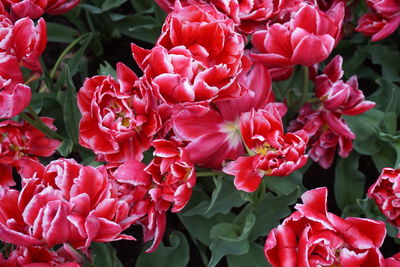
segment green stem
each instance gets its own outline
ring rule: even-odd
[[[50,78],[54,78],[55,73],[65,56],[70,52],[70,50],[84,38],[88,35],[86,34],[84,34],[82,35],[76,39],[70,44],[69,44],[61,54],[57,60],[50,74]]]
[[[198,172],[196,173],[197,177],[206,177],[215,176],[219,174],[222,174],[222,172],[221,172],[206,171],[202,172]]]
[[[300,107],[303,106],[307,99],[307,96],[309,84],[309,70],[307,66],[303,66],[303,87],[302,96],[300,104]]]
[[[56,139],[62,141],[66,139],[62,136],[58,134],[47,126],[39,117],[35,112],[31,106],[28,106],[28,109],[29,113],[32,117],[32,118],[26,114],[21,112],[20,117],[23,119],[31,125],[42,132],[43,133],[48,137],[54,139]]]

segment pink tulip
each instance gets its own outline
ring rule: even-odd
[[[299,5],[298,11],[293,12],[291,20],[282,24],[278,23],[273,24],[265,30],[255,32],[252,37],[252,43],[256,50],[251,55],[254,60],[259,61],[265,64],[269,67],[284,67],[299,64],[309,66],[322,61],[326,59],[340,39],[342,23],[344,16],[344,2],[336,2],[324,13],[316,7],[305,3]]]
[[[307,161],[307,157],[305,154],[306,145],[308,140],[308,136],[306,132],[301,130],[293,133],[284,134],[280,115],[275,107],[273,106],[266,110],[262,110],[247,112],[242,114],[240,120],[240,129],[243,140],[245,144],[252,154],[248,157],[240,157],[223,168],[224,172],[235,176],[234,182],[237,189],[252,192],[257,189],[264,175],[269,176],[286,176],[305,165]]]
[[[143,156],[143,152],[149,148],[152,139],[154,135],[160,127],[160,120],[152,103],[152,98],[148,91],[142,88],[141,82],[131,70],[120,62],[117,66],[118,82],[114,80],[111,76],[96,76],[86,80],[78,95],[78,106],[82,114],[82,118],[80,122],[80,144],[85,147],[92,149],[97,155],[99,160],[103,160],[111,163],[122,162],[130,158],[141,160]]]
[[[264,249],[265,255],[270,264],[274,267],[293,266],[303,267],[310,266],[374,266],[381,267],[385,266],[383,257],[379,249],[382,246],[386,233],[385,223],[369,219],[350,217],[343,219],[327,211],[327,188],[318,188],[305,192],[302,196],[303,204],[297,204],[295,207],[296,211],[286,218],[282,224],[270,232],[266,241]]]
[[[79,4],[81,0],[1,0],[2,4],[8,9],[10,10],[11,17],[17,19],[25,17],[28,17],[32,19],[36,19],[40,17],[45,13],[49,14],[56,15],[62,14],[70,10]]]
[[[353,76],[346,82],[342,81],[341,79],[343,75],[342,66],[342,58],[339,54],[329,62],[324,69],[323,74],[316,76],[314,81],[316,86],[315,91],[316,96],[322,100],[325,109],[341,114],[353,116],[366,112],[375,106],[375,103],[370,101],[366,101],[362,91],[358,89],[357,77]]]
[[[366,0],[367,3],[371,10],[371,12],[363,15],[359,20],[356,30],[357,31],[361,32],[367,36],[372,36],[371,41],[378,41],[387,37],[393,33],[400,25],[400,3],[395,0]]]
[[[47,157],[51,156],[59,145],[61,141],[47,138],[42,132],[25,122],[23,123],[8,120],[0,123],[0,171],[1,175],[0,185],[5,186],[11,186],[15,185],[12,174],[12,167],[19,167],[20,160],[28,158],[38,161],[37,157]],[[42,117],[42,121],[53,130],[57,129],[53,125],[53,119]]]
[[[368,193],[368,198],[374,199],[381,212],[388,218],[389,222],[396,226],[400,231],[400,200],[399,196],[400,190],[400,170],[396,169],[388,168],[384,168],[381,174],[375,183],[369,188]],[[398,233],[398,238],[400,235]]]

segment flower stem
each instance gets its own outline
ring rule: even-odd
[[[20,116],[23,119],[31,125],[42,132],[43,133],[48,137],[54,139],[60,140],[61,141],[65,140],[65,138],[54,131],[47,126],[39,117],[36,113],[31,106],[28,106],[28,110],[31,117],[24,113],[21,113]]]
[[[302,67],[303,73],[303,87],[301,100],[300,105],[300,107],[303,106],[307,99],[307,96],[309,84],[309,71],[308,66],[304,66]]]
[[[50,78],[54,78],[55,73],[65,56],[70,52],[70,50],[84,38],[88,35],[84,34],[83,34],[72,42],[72,43],[68,45],[58,58],[51,72],[50,73]]]

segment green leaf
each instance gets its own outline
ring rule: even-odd
[[[272,229],[279,225],[281,219],[288,216],[291,212],[289,206],[294,204],[297,200],[300,193],[299,187],[290,194],[286,196],[285,195],[277,197],[271,193],[267,193],[265,197],[259,205],[255,208],[254,213],[256,217],[256,221],[254,226],[251,231],[249,239],[254,240],[260,236],[266,236],[270,231]]]
[[[399,99],[399,93],[397,88],[392,88],[392,90],[390,100],[385,110],[384,124],[386,129],[387,133],[392,134],[396,133],[397,127],[397,110]]]
[[[365,59],[368,55],[369,49],[368,51],[369,47],[368,45],[365,45],[361,46],[357,46],[356,50],[351,58],[343,62],[343,69],[346,76],[347,77],[351,76],[363,63]]]
[[[373,155],[372,154],[372,159],[379,173],[384,167],[393,166],[395,165],[395,163],[397,155],[396,151],[392,145],[390,143],[380,142],[380,148],[379,152]]]
[[[180,232],[175,231],[171,233],[169,237],[169,241],[171,246],[165,246],[162,242],[155,252],[149,254],[142,251],[138,258],[135,267],[168,267],[172,266],[177,267],[184,267],[188,265],[189,259],[189,246],[185,236]]]
[[[46,95],[47,94],[37,93],[32,93],[30,104],[30,105],[34,110],[37,113],[35,114],[39,114],[42,108],[43,103],[43,99]]]
[[[213,267],[226,255],[240,255],[244,254],[248,252],[250,247],[248,236],[254,224],[256,219],[254,214],[250,212],[247,216],[245,221],[243,225],[239,225],[235,223],[221,223],[216,225],[211,229],[210,236],[211,241],[210,248],[212,256],[208,265],[209,267]]]
[[[71,76],[75,75],[78,71],[81,65],[83,56],[85,51],[90,43],[92,39],[92,33],[88,33],[80,42],[81,46],[72,57],[64,61],[67,63],[70,69],[70,74]]]
[[[121,17],[114,14],[110,14],[110,18],[113,22],[114,27],[118,28],[121,33],[132,38],[154,44],[161,32],[161,24],[152,17],[138,14],[126,16],[121,19]]]
[[[348,205],[355,204],[358,198],[362,198],[364,194],[365,182],[365,175],[358,170],[359,162],[359,157],[360,157],[357,153],[353,152],[346,158],[341,158],[338,162],[335,169],[335,181],[334,185],[335,197],[337,203],[340,208],[343,209]]]
[[[122,263],[119,260],[116,254],[116,250],[108,243],[99,243],[93,242],[91,245],[93,261],[93,264],[88,264],[90,265],[85,264],[85,266],[98,267],[123,267]]]
[[[69,71],[69,67],[67,64],[65,67],[66,71],[67,81],[67,89],[65,97],[65,101],[63,106],[63,110],[65,126],[67,131],[68,135],[74,144],[78,144],[79,136],[79,123],[81,116],[80,112],[77,106],[77,100],[75,91],[76,91],[75,87],[72,81],[72,78]]]
[[[200,203],[206,200],[209,200],[209,197],[205,191],[201,188],[196,186],[193,191],[191,198],[189,202],[186,206],[183,211],[177,214],[179,219],[191,235],[205,245],[209,245],[211,241],[209,237],[211,228],[215,225],[222,222],[231,222],[235,219],[235,215],[233,213],[229,213],[226,215],[220,215],[218,214],[208,219],[202,216],[197,215],[191,216],[190,214],[190,210],[197,206]]]
[[[186,216],[198,215],[202,215],[206,217],[206,218],[210,218],[216,214],[220,213],[223,214],[227,214],[234,207],[238,207],[244,204],[243,200],[240,196],[240,191],[235,188],[233,181],[222,176],[212,178],[216,186],[212,194],[211,200],[200,202],[197,206],[185,213]]]
[[[377,109],[372,109],[364,113],[356,116],[343,116],[351,129],[357,137],[353,143],[355,150],[359,153],[363,155],[372,155],[377,153],[380,149],[378,141],[378,131],[380,124],[384,117],[384,113]]]
[[[396,46],[380,45],[376,44],[371,46],[369,50],[373,64],[378,64],[382,66],[382,76],[391,81],[395,81],[400,82],[400,65],[398,64],[400,61],[400,54],[398,49]]]
[[[46,22],[47,30],[47,34],[48,42],[69,43],[71,43],[79,34],[79,33],[76,29],[66,26],[62,24],[50,22]]]
[[[302,185],[302,180],[303,176],[300,171],[296,171],[285,177],[272,177],[274,176],[264,178],[267,186],[270,190],[280,195],[282,194],[284,195],[288,195],[290,194],[300,186]]]
[[[137,12],[143,12],[149,10],[153,8],[155,4],[154,1],[144,0],[130,0],[130,2]]]
[[[102,4],[101,8],[103,11],[107,11],[115,8],[118,7],[127,1],[128,0],[104,0],[106,1]]]
[[[254,267],[268,267],[270,266],[266,259],[264,253],[263,248],[261,245],[252,242],[250,245],[249,251],[245,254],[237,256],[238,255],[227,255],[227,259],[228,265],[230,267],[241,267],[245,266]]]
[[[80,4],[81,7],[85,10],[92,14],[99,14],[103,13],[103,10],[100,8],[92,5],[86,4]]]
[[[64,140],[61,144],[57,149],[57,150],[61,155],[61,156],[65,157],[69,155],[72,151],[73,147],[73,142],[70,140]]]
[[[109,75],[117,79],[117,77],[116,70],[106,61],[104,61],[103,64],[100,64],[99,73],[99,75],[103,75],[107,76]]]

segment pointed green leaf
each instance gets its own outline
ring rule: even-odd
[[[335,198],[338,205],[342,210],[348,205],[355,204],[357,199],[363,197],[364,193],[365,181],[365,175],[358,170],[359,162],[359,154],[353,152],[346,158],[341,158],[337,164],[335,170],[335,182],[334,186],[335,194]]]
[[[209,267],[213,267],[226,255],[242,255],[248,252],[250,246],[248,236],[255,222],[256,219],[253,213],[248,213],[244,225],[240,225],[233,223],[221,223],[216,225],[211,229],[210,236],[211,241],[210,248],[212,256],[208,265]]]
[[[256,243],[252,242],[250,245],[249,251],[245,254],[241,255],[227,255],[227,259],[228,265],[230,267],[241,267],[245,266],[258,267],[268,267],[270,266],[264,254],[263,247],[260,245]]]
[[[91,245],[93,261],[93,264],[85,264],[85,267],[123,267],[122,263],[119,260],[116,254],[116,250],[108,243],[97,243],[93,242]]]
[[[155,252],[149,254],[142,251],[138,258],[135,267],[168,267],[172,266],[177,267],[184,267],[188,265],[189,259],[189,246],[185,236],[180,232],[176,231],[171,233],[169,237],[169,241],[171,246],[165,246],[162,242]]]
[[[69,137],[75,143],[73,144],[78,144],[79,136],[79,123],[81,116],[80,112],[77,106],[77,100],[75,92],[75,87],[72,81],[71,75],[70,74],[68,65],[65,66],[66,71],[67,83],[67,89],[65,97],[65,101],[63,107],[64,120],[66,129]]]

